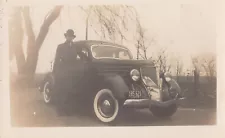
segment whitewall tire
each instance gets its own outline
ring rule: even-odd
[[[94,108],[94,112],[96,116],[100,121],[104,123],[108,123],[113,122],[116,118],[118,114],[119,110],[119,105],[118,101],[114,96],[111,90],[107,89],[103,89],[99,91],[98,91],[94,99],[93,108]]]
[[[44,102],[47,104],[51,103],[51,100],[50,91],[51,93],[50,88],[50,84],[47,80],[47,83],[46,81],[44,85],[43,96]]]

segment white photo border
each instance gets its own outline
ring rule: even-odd
[[[9,51],[8,47],[7,12],[7,6],[18,5],[47,4],[47,0],[43,3],[33,0],[8,0],[8,3],[5,3],[4,30],[4,34],[3,59],[4,59],[2,67],[3,67],[3,89],[2,93],[3,101],[3,131],[2,137],[17,137],[21,138],[28,137],[36,138],[45,137],[61,137],[93,137],[100,138],[107,137],[111,138],[118,137],[130,137],[135,138],[139,137],[146,138],[152,137],[156,138],[163,137],[185,137],[189,138],[194,136],[195,137],[205,137],[203,138],[214,137],[221,138],[225,137],[224,131],[225,125],[225,96],[224,92],[225,73],[224,74],[225,66],[225,54],[223,54],[225,42],[225,26],[225,6],[223,1],[217,3],[217,56],[217,63],[218,67],[217,70],[218,74],[217,83],[217,125],[211,126],[154,126],[132,127],[67,127],[62,127],[42,128],[38,127],[34,128],[12,128],[10,125],[10,116],[9,85],[9,64],[8,55]],[[73,3],[74,5],[85,4],[128,4],[145,3],[149,3],[150,0],[116,0],[112,1],[98,0],[93,1],[89,0],[76,1],[74,0],[48,0],[48,3],[53,3],[56,5],[63,4],[67,5]],[[185,3],[193,3],[198,2],[191,0],[181,0]],[[162,2],[167,0],[161,0]]]

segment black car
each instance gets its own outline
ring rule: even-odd
[[[47,74],[41,84],[43,84],[38,88],[43,94],[44,101],[48,104],[57,100],[57,96],[66,95],[67,100],[71,100],[80,101],[81,105],[90,105],[92,111],[99,120],[105,123],[114,121],[117,117],[119,112],[127,107],[138,108],[148,108],[155,116],[162,117],[172,116],[176,111],[178,107],[178,100],[182,99],[181,96],[181,90],[179,86],[168,73],[161,73],[160,74],[152,60],[139,60],[133,59],[131,52],[127,47],[120,45],[108,42],[89,40],[86,41],[80,41],[74,42],[76,48],[80,49],[87,58],[81,58],[81,56],[77,55],[77,59],[69,65],[64,66],[64,69],[70,68],[70,71],[62,73],[56,71],[58,67],[53,66],[52,71]],[[69,89],[58,90],[64,85],[69,83],[73,85],[65,85]],[[59,81],[62,77],[71,79],[64,79],[64,81]],[[61,94],[54,94],[59,93]]]

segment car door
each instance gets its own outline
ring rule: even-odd
[[[79,88],[82,83],[84,79],[87,64],[87,60],[83,59],[81,55],[86,55],[87,58],[89,56],[84,49],[83,52],[85,54],[78,54],[82,52],[77,52],[83,50],[78,50],[75,46],[73,50],[72,48],[71,51],[63,53],[62,55],[66,55],[64,59],[59,59],[59,62],[56,62],[59,64],[56,64],[53,68],[53,73],[55,80],[55,86],[58,88],[68,91],[72,92],[76,92],[79,91]],[[69,61],[70,62],[65,62],[65,61]],[[66,59],[68,60],[65,60]]]
[[[83,48],[80,50],[82,51],[77,54],[76,60],[74,64],[74,66],[71,73],[73,74],[71,74],[73,77],[73,87],[75,87],[77,89],[82,88],[85,84],[86,74],[88,66],[89,53],[87,49]]]

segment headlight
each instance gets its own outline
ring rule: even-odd
[[[173,76],[169,73],[167,71],[164,75],[167,82],[171,81],[172,77]]]
[[[165,79],[167,82],[171,81],[171,78],[169,77],[165,77]]]
[[[131,69],[130,75],[133,81],[136,81],[140,79],[140,73],[137,69],[133,69],[132,71]]]

